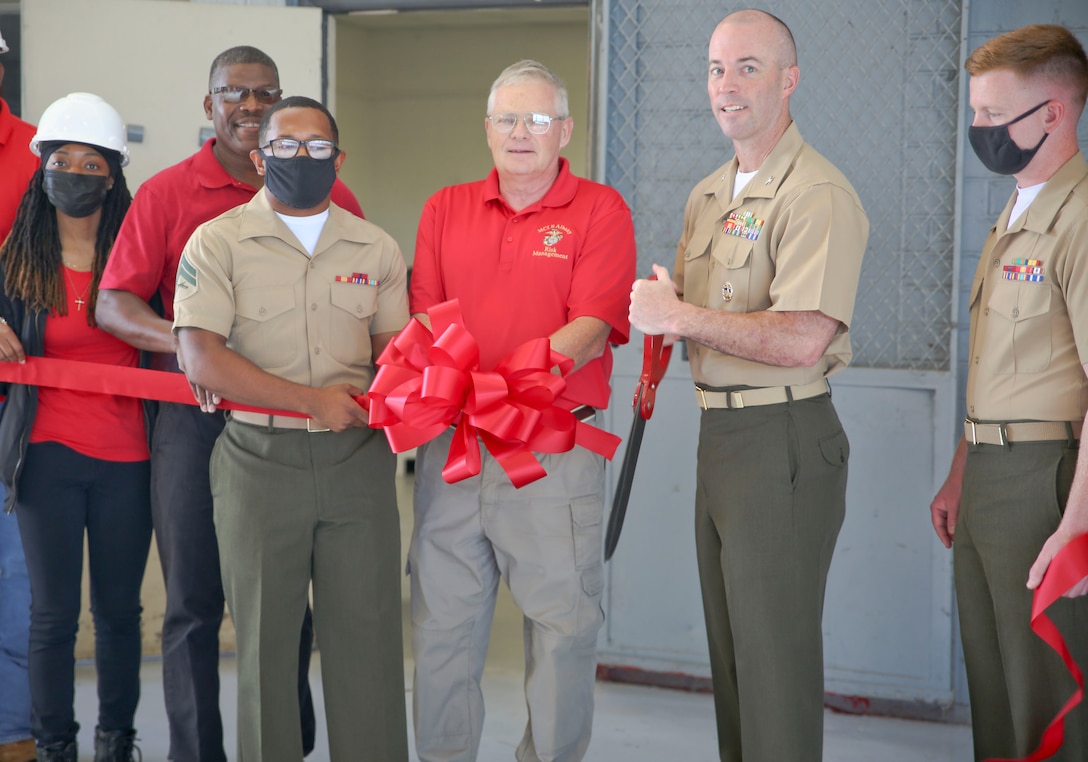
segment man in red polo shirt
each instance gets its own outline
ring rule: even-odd
[[[35,758],[35,746],[30,730],[31,701],[27,667],[30,599],[29,579],[16,518],[0,512],[0,761],[26,762]],[[28,148],[36,131],[34,126],[14,116],[5,100],[0,96],[0,244],[7,237],[30,179],[39,166],[39,159]],[[8,53],[9,48],[0,34],[0,54]],[[0,95],[4,76],[4,67],[0,62]]]
[[[31,177],[39,165],[39,159],[30,152],[29,145],[35,133],[35,127],[15,116],[4,99],[0,96],[0,244],[5,239],[11,229],[17,210]],[[8,52],[8,47],[0,35],[0,54]],[[4,68],[0,62],[0,95],[2,91]]]
[[[222,52],[212,63],[204,110],[216,133],[196,154],[148,179],[137,191],[101,281],[96,316],[100,326],[138,348],[153,352],[152,367],[177,371],[176,340],[171,330],[176,274],[183,247],[198,225],[250,200],[264,183],[248,154],[258,147],[258,128],[265,109],[281,99],[278,70],[271,58],[256,48],[241,46]],[[218,698],[218,637],[224,606],[208,470],[211,450],[226,421],[223,412],[208,404],[206,413],[196,406],[164,403],[158,408],[151,448],[153,522],[166,586],[166,609],[162,632],[164,694],[170,729],[170,759],[174,762],[225,762]],[[314,716],[307,677],[313,624],[308,610],[301,637],[299,686],[305,752],[314,745]],[[361,208],[349,189],[337,179],[331,198],[336,204],[361,217]],[[161,315],[148,303],[160,303]]]
[[[422,448],[416,464],[415,529],[409,552],[415,672],[414,704],[417,751],[422,762],[476,759],[484,714],[480,683],[499,578],[504,578],[526,619],[526,696],[530,719],[516,756],[522,760],[581,760],[588,746],[592,725],[597,633],[602,623],[604,463],[602,457],[581,448],[557,455],[537,455],[548,476],[516,490],[497,462],[484,451],[481,475],[450,485],[441,476],[452,439],[448,432]],[[628,341],[627,302],[635,271],[635,244],[630,211],[616,190],[571,175],[568,162],[559,156],[573,129],[565,86],[552,72],[533,60],[509,66],[492,85],[484,127],[496,168],[482,181],[444,188],[427,201],[419,227],[411,284],[411,311],[421,317],[429,307],[453,298],[459,299],[466,327],[479,340],[482,370],[490,370],[511,350],[528,340],[549,336],[553,348],[575,361],[563,398],[569,409],[603,408],[609,403],[612,360],[608,344]]]

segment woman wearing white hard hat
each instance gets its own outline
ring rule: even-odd
[[[139,696],[140,626],[140,589],[151,537],[148,452],[141,401],[133,398],[11,383],[0,419],[0,477],[7,489],[4,510],[16,512],[30,576],[31,606],[29,671],[32,701],[32,728],[39,762],[77,762],[77,723],[74,714],[74,646],[79,617],[84,536],[88,549],[99,702],[95,742],[95,762],[129,762],[133,759],[134,716]],[[21,362],[26,355],[136,367],[137,351],[97,327],[93,318],[99,278],[131,199],[121,167],[128,163],[125,125],[116,111],[98,96],[76,92],[54,102],[43,114],[30,148],[42,160],[20,205],[11,233],[0,249],[0,361]]]

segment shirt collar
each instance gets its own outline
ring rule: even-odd
[[[1038,233],[1044,233],[1051,228],[1056,217],[1074,187],[1088,177],[1088,166],[1082,153],[1078,151],[1053,174],[1030,205],[1006,231],[1010,233],[1023,229]],[[1016,201],[1014,193],[1001,217],[1006,219]],[[996,229],[1000,229],[1000,218]]]
[[[803,147],[804,141],[795,122],[792,122],[765,159],[755,174],[736,198],[737,206],[746,198],[773,198],[784,180],[797,155]],[[733,186],[739,166],[736,156],[727,164],[719,182],[708,188],[705,194],[715,196],[723,209],[734,205]]]
[[[519,211],[519,214],[535,211],[544,207],[560,207],[568,205],[575,197],[578,183],[577,178],[571,173],[568,160],[560,156],[558,174],[552,185],[541,200],[527,208]],[[500,193],[497,169],[493,168],[483,183],[482,200],[485,204],[495,201],[505,206],[506,203]]]
[[[248,184],[237,180],[229,174],[216,157],[213,151],[217,138],[211,138],[203,144],[200,151],[195,155],[193,165],[198,181],[202,187],[209,189],[216,189],[233,186],[256,192],[256,188]]]
[[[262,188],[245,206],[241,213],[238,236],[239,240],[253,239],[271,235],[296,245],[297,239],[286,224],[280,219],[271,206],[266,189]],[[358,218],[334,204],[330,203],[328,217],[314,250],[314,256],[318,255],[334,241],[343,240],[361,244],[373,243],[378,240],[380,229]]]

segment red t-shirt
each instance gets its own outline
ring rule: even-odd
[[[138,189],[118,235],[100,283],[100,288],[128,291],[147,301],[157,290],[162,298],[166,319],[172,320],[177,266],[186,242],[199,225],[251,200],[256,192],[254,187],[236,180],[226,171],[213,155],[214,138],[206,142],[197,153],[149,178]],[[364,217],[360,205],[346,185],[337,179],[330,197],[335,204],[360,217]]]
[[[89,457],[116,462],[142,461],[149,458],[142,405],[136,398],[77,391],[41,386],[38,391],[38,406],[30,434],[30,443],[57,442]],[[44,340],[44,357],[131,367],[138,365],[138,351],[106,332],[87,324],[87,313],[92,273],[75,271],[65,267],[61,269],[65,284],[68,315],[60,316],[51,314],[47,317]]]
[[[466,326],[480,344],[482,370],[490,370],[515,347],[531,339],[546,337],[578,317],[596,317],[611,325],[610,343],[625,344],[629,335],[628,306],[637,261],[631,212],[616,190],[572,175],[567,161],[561,158],[559,176],[541,201],[516,213],[502,200],[495,169],[485,180],[443,188],[426,202],[420,222],[411,279],[411,311],[416,314],[451,298],[459,299]],[[607,346],[604,353],[567,377],[566,401],[572,405],[585,404],[600,408],[608,407],[612,353]]]
[[[11,229],[20,203],[32,176],[40,164],[40,159],[30,151],[29,144],[36,132],[36,127],[14,116],[4,100],[0,98],[0,244],[6,238]]]

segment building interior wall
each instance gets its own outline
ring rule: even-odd
[[[483,178],[493,165],[484,134],[487,96],[492,82],[506,66],[524,58],[540,60],[566,82],[575,127],[571,142],[564,151],[575,173],[585,176],[589,87],[589,30],[587,8],[543,8],[539,9],[430,12],[378,15],[345,15],[329,17],[335,26],[335,62],[330,64],[341,143],[348,155],[341,176],[357,195],[368,218],[385,228],[398,242],[408,262],[412,263],[418,217],[427,198],[441,187]]]

